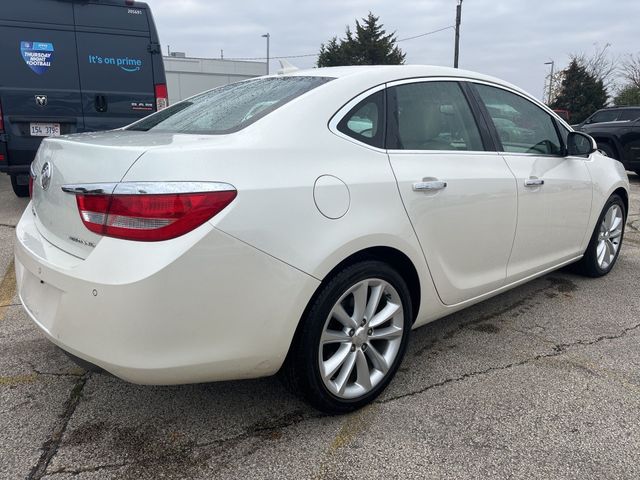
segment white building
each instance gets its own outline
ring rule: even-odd
[[[170,105],[198,93],[215,87],[266,74],[266,63],[262,62],[199,58],[189,58],[175,51],[171,56],[163,56]]]

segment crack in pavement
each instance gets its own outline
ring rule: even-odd
[[[285,416],[270,422],[260,422],[246,428],[242,433],[232,436],[201,443],[193,443],[182,446],[179,450],[169,454],[165,452],[158,456],[151,456],[141,459],[118,463],[68,469],[64,467],[46,474],[51,475],[67,474],[76,475],[89,472],[96,472],[104,469],[119,468],[134,466],[147,468],[161,466],[173,461],[182,459],[185,454],[192,454],[195,450],[208,447],[223,448],[229,445],[234,446],[245,440],[263,436],[268,439],[270,434],[296,425],[308,420],[327,417],[328,415],[319,413],[306,415],[299,411],[295,411]]]
[[[492,367],[482,370],[464,374],[457,377],[448,378],[440,382],[435,383],[414,391],[409,392],[380,400],[376,402],[382,404],[408,397],[415,396],[435,388],[441,387],[451,383],[456,383],[467,379],[492,373],[498,371],[505,370],[535,362],[542,359],[556,357],[565,354],[569,348],[579,346],[588,346],[593,345],[605,340],[613,340],[621,338],[633,330],[640,328],[640,323],[624,329],[618,334],[601,336],[593,340],[579,340],[572,343],[558,344],[554,345],[552,353],[541,354],[520,361],[497,367]]]
[[[0,227],[4,227],[14,229],[16,228],[16,226],[11,224],[1,223],[0,222]]]
[[[78,378],[71,391],[69,397],[65,403],[64,410],[58,421],[56,422],[48,440],[45,441],[41,447],[42,453],[39,460],[26,477],[27,480],[39,480],[46,474],[46,470],[49,464],[57,452],[69,422],[75,411],[79,403],[85,385],[90,376],[89,371]]]
[[[152,457],[134,461],[106,464],[82,468],[68,469],[64,467],[51,472],[46,472],[46,468],[56,453],[67,425],[80,399],[82,389],[88,378],[88,373],[81,377],[74,387],[60,424],[54,431],[49,441],[45,442],[43,455],[26,480],[33,480],[40,479],[45,473],[50,476],[64,474],[77,475],[83,473],[96,472],[107,469],[115,469],[130,466],[142,466],[147,467],[160,466],[185,453],[191,453],[195,450],[212,446],[220,448],[232,447],[245,440],[266,435],[295,426],[309,420],[330,417],[324,413],[306,414],[298,410],[271,422],[260,422],[247,428],[241,433],[232,436],[201,443],[194,443],[183,447],[177,453],[160,457]],[[619,333],[610,335],[604,335],[592,340],[580,340],[570,343],[554,344],[551,352],[537,355],[517,362],[468,373],[432,384],[420,389],[377,401],[372,405],[389,403],[404,398],[414,396],[439,387],[498,371],[505,370],[535,362],[543,359],[556,357],[566,354],[570,348],[593,345],[606,340],[615,340],[623,337],[632,331],[640,329],[640,323],[626,328]]]

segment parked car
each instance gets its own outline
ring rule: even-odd
[[[587,133],[595,139],[600,150],[610,157],[619,160],[627,170],[635,171],[640,176],[640,107],[620,107],[606,109],[596,112],[580,126],[579,130]]]
[[[79,132],[111,129],[124,126],[167,105],[167,90],[160,46],[151,11],[145,3],[108,0],[76,0],[72,1],[22,0],[5,2],[0,9],[0,110],[0,172],[9,173],[14,192],[19,196],[28,196],[28,169],[43,138]]]
[[[553,111],[561,118],[567,122],[571,121],[570,120],[570,113],[568,110],[564,109],[554,109]]]
[[[580,129],[585,126],[589,125],[619,121],[631,121],[640,118],[640,106],[635,107],[610,107],[598,110],[591,115],[581,123],[574,125],[575,129]]]
[[[72,354],[129,381],[146,384],[173,384],[259,377],[279,372],[314,406],[327,412],[347,412],[369,403],[390,383],[405,353],[411,330],[573,262],[586,276],[603,276],[613,268],[621,247],[629,199],[629,183],[621,164],[597,152],[595,143],[587,134],[574,132],[549,109],[519,89],[492,77],[449,68],[420,66],[370,66],[315,69],[253,79],[214,89],[116,131],[47,138],[32,165],[33,199],[16,227],[15,265],[19,295],[26,311],[50,340]],[[503,141],[486,105],[508,105],[533,131],[528,143]]]

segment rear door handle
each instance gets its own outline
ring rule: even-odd
[[[524,185],[527,187],[532,187],[544,185],[544,181],[543,179],[535,178],[527,178],[529,179],[525,179]]]
[[[413,184],[413,191],[432,191],[444,189],[447,185],[447,182],[439,180],[432,180],[430,181],[425,181],[417,182]]]

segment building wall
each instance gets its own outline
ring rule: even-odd
[[[185,58],[165,56],[164,61],[170,104],[174,103],[206,90],[238,81],[263,75],[266,73],[266,63],[260,62],[239,61],[216,59],[192,58]]]

